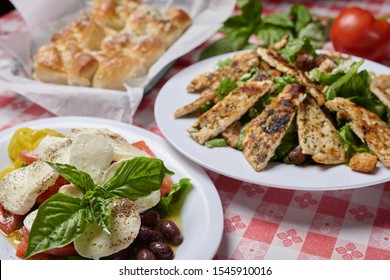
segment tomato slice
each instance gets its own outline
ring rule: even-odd
[[[49,258],[48,255],[59,256],[64,256],[62,257],[76,255],[77,251],[75,249],[74,244],[73,242],[61,248],[54,248],[30,257],[29,259],[45,259]],[[29,232],[26,227],[22,227],[21,239],[16,250],[16,254],[15,255],[20,258],[23,258],[28,246]]]
[[[53,195],[57,193],[61,186],[68,184],[69,184],[69,181],[68,181],[61,176],[59,176],[53,186],[51,186],[44,192],[39,195],[36,200],[36,203],[41,204]]]
[[[170,192],[172,187],[175,184],[170,176],[168,176],[164,178],[160,192],[161,196],[165,196],[166,195]]]
[[[26,227],[23,226],[22,229],[21,239],[16,250],[16,256],[20,258],[24,258],[23,257],[27,249],[28,244],[28,240],[29,232]]]
[[[145,142],[146,141],[140,140],[142,141],[139,141],[132,143],[133,146],[143,151],[144,151],[150,155],[150,156],[155,158],[156,157],[152,150],[149,147]]]
[[[30,164],[38,160],[38,156],[32,152],[27,150],[23,150],[19,153],[18,157],[21,161],[27,164]]]
[[[0,204],[0,229],[5,235],[9,235],[19,228],[19,226],[22,221],[24,217],[24,215],[17,215],[13,214],[6,210],[2,204]]]
[[[60,248],[54,248],[47,251],[46,252],[51,255],[58,256],[70,256],[77,255],[77,251],[76,250],[73,242],[65,246]]]

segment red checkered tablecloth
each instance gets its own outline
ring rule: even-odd
[[[390,182],[363,188],[334,191],[298,191],[273,188],[243,182],[206,170],[216,187],[223,205],[224,215],[224,229],[223,238],[215,259],[340,259],[346,260],[359,259],[390,259]],[[312,12],[321,16],[333,17],[343,8],[349,6],[360,6],[371,11],[377,15],[390,15],[390,0],[348,1],[263,1],[264,12],[286,11],[292,3],[301,2],[310,8]],[[0,130],[26,121],[54,116],[37,105],[14,93],[5,91],[0,88]],[[181,58],[156,86],[154,90],[143,99],[134,118],[133,124],[161,135],[154,118],[154,103],[159,90],[167,80],[180,70],[195,62],[202,46]],[[0,33],[16,32],[23,29],[23,22],[17,12],[13,12],[0,18]]]

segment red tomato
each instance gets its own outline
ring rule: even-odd
[[[29,232],[23,225],[22,230],[22,234],[20,242],[16,250],[16,256],[20,258],[24,258],[23,257],[27,249],[28,244],[28,240]]]
[[[61,176],[59,176],[53,186],[51,186],[44,192],[39,195],[36,200],[36,203],[41,204],[53,195],[57,193],[61,186],[68,184],[69,184],[69,182]]]
[[[383,19],[375,19],[371,13],[358,7],[350,7],[341,11],[332,24],[330,33],[330,37],[335,49],[340,52],[356,55],[362,57],[379,62],[387,58],[390,52],[390,23]]]
[[[2,204],[0,204],[0,229],[4,234],[9,235],[13,233],[18,227],[22,221],[24,217],[23,215],[17,215],[13,214],[6,210],[4,208]]]
[[[48,255],[59,256],[69,256],[76,255],[77,251],[75,249],[74,244],[73,242],[61,248],[55,248],[32,256],[28,259],[47,259]],[[16,254],[15,255],[20,258],[23,258],[28,246],[29,232],[26,227],[22,226],[22,233],[20,242],[16,250]]]
[[[161,197],[162,196],[163,196],[167,195],[170,191],[172,187],[174,184],[173,179],[172,181],[171,177],[165,177],[163,181],[162,186],[160,190]]]
[[[26,150],[22,150],[19,154],[18,156],[21,161],[25,163],[30,164],[34,162],[38,159],[37,154],[36,156],[33,152]]]
[[[59,248],[54,248],[47,251],[46,252],[51,255],[58,256],[68,256],[77,255],[77,252],[74,246],[74,244],[73,242],[63,247]]]
[[[155,158],[156,157],[152,150],[149,147],[145,142],[145,141],[140,140],[142,141],[140,141],[132,143],[133,146],[143,151],[144,151],[150,155],[150,156]]]

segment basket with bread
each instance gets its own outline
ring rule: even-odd
[[[155,6],[143,3],[142,0],[94,0],[89,10],[71,21],[66,27],[51,36],[50,42],[40,47],[38,51],[34,56],[33,79],[46,83],[50,83],[67,85],[119,90],[125,90],[124,83],[147,75],[149,69],[173,43],[177,40],[192,23],[192,19],[184,9],[177,7],[173,7],[163,10]]]

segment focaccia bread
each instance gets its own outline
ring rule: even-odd
[[[177,7],[172,7],[164,11],[152,6],[143,4],[141,0],[93,0],[90,14],[86,13],[76,19],[63,29],[51,37],[51,43],[43,46],[39,49],[34,58],[34,66],[33,79],[48,83],[122,90],[126,89],[123,84],[130,80],[145,76],[149,69],[170,46],[179,38],[192,22],[190,16],[183,10]]]

